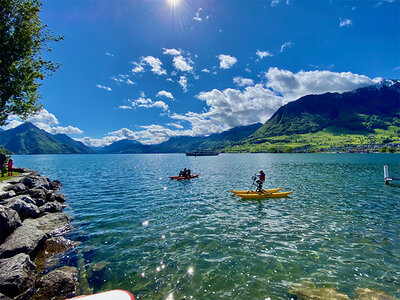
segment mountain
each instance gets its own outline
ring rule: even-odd
[[[105,147],[98,152],[101,153],[180,153],[198,149],[207,149],[218,150],[233,145],[253,133],[262,126],[261,122],[247,126],[239,126],[223,132],[213,134],[207,137],[203,136],[196,137],[186,136],[172,137],[167,141],[160,144],[152,145],[144,145],[136,141],[130,140],[123,140],[115,142],[110,145]]]
[[[400,123],[400,80],[385,80],[381,84],[357,89],[351,92],[339,93],[327,93],[320,95],[308,95],[287,104],[279,108],[271,118],[246,141],[250,143],[258,141],[259,142],[268,137],[296,134],[303,134],[317,132],[329,128],[333,131],[337,129],[341,132],[374,132],[375,129],[387,129],[388,125]]]
[[[94,153],[91,149],[79,142],[75,141],[64,134],[52,135],[28,122],[27,122],[12,129],[6,130],[0,132],[0,145],[10,151],[16,154],[69,154],[73,153],[78,154]]]

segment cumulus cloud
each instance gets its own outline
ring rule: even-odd
[[[201,71],[206,73],[210,73],[210,70],[206,68],[202,69]]]
[[[181,71],[184,72],[190,72],[193,70],[192,63],[193,65],[193,61],[189,58],[185,58],[182,56],[175,56],[173,59],[173,65],[176,69]]]
[[[262,51],[258,50],[257,49],[256,54],[260,59],[263,59],[264,57],[273,56],[273,54],[268,51]]]
[[[168,55],[177,56],[181,55],[182,50],[181,52],[181,50],[173,49],[173,48],[171,49],[163,48],[164,51],[163,52],[164,55]]]
[[[149,98],[140,97],[139,99],[133,100],[130,101],[133,108],[139,107],[140,108],[154,108],[152,107],[160,108],[164,111],[167,111],[169,108],[167,104],[165,102],[161,101],[153,101]]]
[[[340,21],[339,26],[342,27],[350,27],[352,25],[352,21],[349,19],[340,19]]]
[[[238,76],[233,78],[233,82],[238,86],[241,87],[245,86],[254,85],[254,81],[251,79],[245,78]]]
[[[179,129],[183,129],[184,128],[181,124],[175,123],[169,123],[166,125],[175,127]]]
[[[59,124],[59,122],[55,115],[50,113],[45,109],[42,109],[32,116],[28,117],[26,121],[30,122],[34,125],[43,130],[51,134],[81,134],[84,132],[77,127],[69,126],[65,127],[59,126],[54,126]],[[24,121],[17,116],[9,116],[7,121],[7,125],[2,128],[6,130],[14,128],[22,124]]]
[[[132,109],[132,106],[123,105],[118,107],[120,108],[118,109],[128,110]]]
[[[182,87],[184,92],[187,92],[187,78],[184,76],[180,76],[180,78],[178,82],[181,86]]]
[[[232,67],[233,65],[237,63],[237,59],[235,57],[228,55],[226,55],[222,54],[218,56],[218,57],[220,61],[220,68],[223,69],[228,69]]]
[[[171,95],[173,94],[164,90],[160,91],[159,91],[156,96],[157,97],[166,97],[172,99],[174,99],[173,95]]]
[[[74,138],[74,140],[82,142],[84,144],[89,147],[101,147],[109,145],[114,142],[124,139],[123,137],[115,136],[108,136],[101,139],[95,139],[90,137],[78,138]]]
[[[101,89],[104,89],[108,91],[112,91],[112,89],[110,87],[101,85],[99,84],[98,84],[95,86]]]
[[[158,75],[162,75],[166,74],[166,70],[161,68],[162,64],[161,60],[155,57],[151,56],[147,56],[143,58],[143,61],[147,63],[147,64],[151,66],[151,71],[156,74]]]
[[[199,22],[203,21],[202,20],[201,16],[200,18],[200,12],[204,9],[200,8],[199,8],[195,15],[195,17],[193,17],[193,20]]]
[[[281,53],[287,48],[291,48],[293,45],[293,43],[289,41],[290,42],[285,42],[281,47],[280,51]]]
[[[143,63],[139,62],[140,63],[134,62],[131,63],[135,66],[134,67],[132,70],[133,73],[145,72],[144,71]]]

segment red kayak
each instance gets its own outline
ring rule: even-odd
[[[191,175],[187,177],[179,176],[171,176],[168,178],[173,179],[181,180],[184,179],[190,179],[195,178],[199,176],[199,174],[195,174],[197,175]]]

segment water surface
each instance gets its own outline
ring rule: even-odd
[[[129,290],[139,299],[191,298],[198,299],[224,299],[228,298],[253,299],[287,299],[290,286],[306,279],[313,281],[318,287],[332,287],[353,298],[356,287],[379,289],[400,298],[400,183],[385,185],[383,178],[383,165],[388,165],[391,175],[400,177],[400,156],[396,154],[223,154],[212,157],[187,157],[183,154],[140,154],[136,155],[55,155],[15,156],[15,165],[39,171],[41,175],[60,180],[69,205],[68,213],[75,230],[69,236],[82,242],[76,251],[84,256],[86,269],[90,270],[96,262],[105,262],[106,268],[99,278],[90,282],[96,291],[115,289]],[[266,172],[266,187],[295,191],[289,198],[257,201],[243,201],[229,193],[229,189],[248,189],[251,184],[251,176],[261,168]],[[197,178],[185,181],[170,180],[168,176],[176,175],[184,166],[201,175]],[[74,252],[67,255],[71,261],[78,255]]]

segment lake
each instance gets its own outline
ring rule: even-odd
[[[69,207],[66,211],[74,228],[68,237],[82,242],[76,249],[65,254],[61,263],[75,263],[82,256],[86,267],[90,271],[95,263],[104,263],[106,267],[100,275],[92,276],[89,282],[96,292],[111,289],[124,289],[130,291],[139,299],[280,299],[288,299],[288,291],[293,284],[308,280],[320,287],[332,287],[354,299],[354,291],[357,287],[378,289],[400,298],[400,182],[384,185],[383,166],[388,164],[390,176],[400,177],[400,154],[223,154],[211,157],[187,157],[183,154],[139,154],[135,155],[14,155],[14,164],[19,167],[28,167],[53,180],[61,180]],[[267,174],[264,188],[280,187],[285,191],[295,191],[289,198],[244,201],[229,193],[230,189],[250,189],[252,175],[261,169]],[[193,174],[201,174],[197,179],[181,181],[171,180],[167,177],[175,175],[185,167],[191,169]]]

